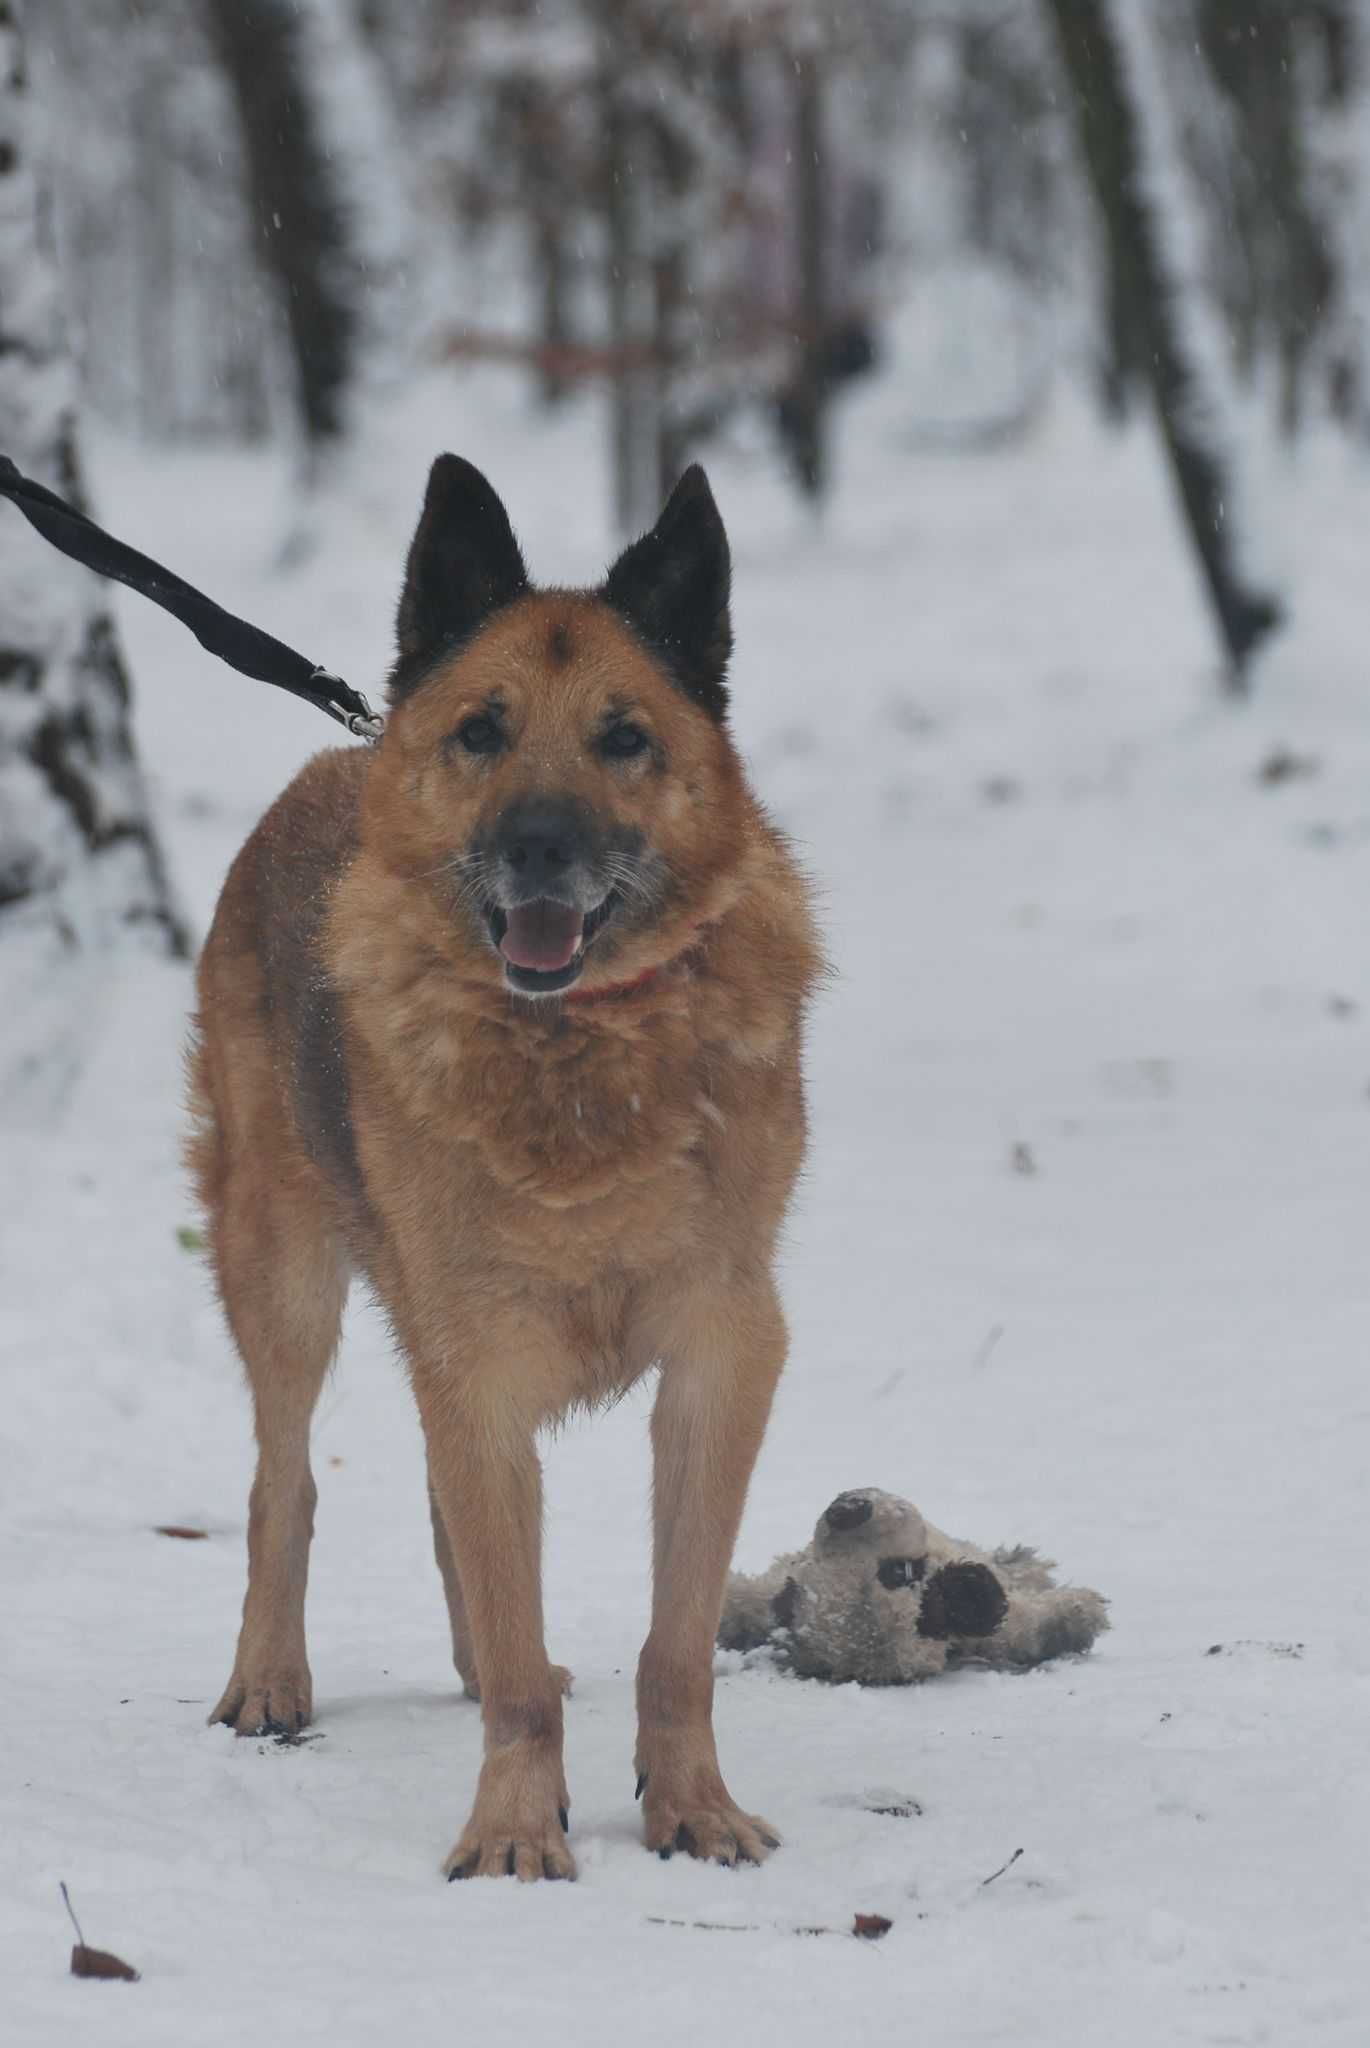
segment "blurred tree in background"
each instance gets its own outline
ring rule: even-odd
[[[352,373],[357,324],[356,283],[348,274],[349,234],[330,157],[320,139],[306,47],[292,0],[206,0],[206,21],[234,103],[241,139],[243,172],[254,243],[263,269],[274,285],[293,370],[293,383],[302,431],[312,448],[341,436],[345,424],[344,399]]]
[[[19,1092],[30,1111],[42,1111],[61,1095],[75,1069],[84,991],[78,980],[118,946],[141,943],[159,954],[184,954],[185,935],[173,904],[132,741],[128,683],[103,586],[24,530],[10,533],[0,565],[0,926],[5,938],[5,1001],[0,1017],[0,1101]],[[51,211],[42,176],[46,124],[33,92],[18,0],[0,0],[0,447],[32,478],[80,505],[83,491],[69,332],[50,236]]]
[[[801,493],[818,500],[830,483],[842,391],[884,355],[903,349],[911,444],[975,450],[1028,430],[1055,385],[1073,381],[1117,420],[1154,407],[1234,675],[1275,611],[1239,555],[1248,498],[1232,418],[1255,407],[1291,437],[1323,423],[1365,441],[1370,270],[1370,0],[845,0],[211,0],[47,0],[35,28],[59,134],[59,240],[91,398],[101,411],[149,436],[295,434],[307,450],[345,434],[350,388],[431,362],[507,361],[525,367],[531,404],[556,405],[587,389],[605,402],[607,471],[618,525],[641,527],[686,459],[719,433],[768,440]]]
[[[1136,15],[1128,24],[1102,0],[1049,0],[1078,130],[1081,156],[1096,198],[1106,263],[1115,356],[1111,368],[1115,394],[1136,380],[1151,392],[1178,494],[1235,681],[1241,681],[1250,654],[1281,617],[1277,602],[1242,565],[1240,534],[1224,509],[1239,496],[1234,480],[1235,436],[1221,413],[1222,359],[1208,327],[1184,229],[1183,171],[1169,115],[1169,95],[1148,23]]]

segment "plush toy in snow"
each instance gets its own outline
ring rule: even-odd
[[[1055,1585],[1050,1561],[1026,1546],[1002,1547],[990,1554],[951,1538],[926,1523],[911,1503],[870,1487],[841,1493],[821,1515],[808,1548],[776,1559],[768,1571],[756,1577],[734,1574],[728,1582],[718,1640],[722,1648],[746,1650],[767,1644],[800,1676],[868,1685],[912,1684],[968,1661],[1009,1668],[1027,1668],[1066,1653],[1085,1651],[1108,1625],[1105,1598],[1090,1589]]]

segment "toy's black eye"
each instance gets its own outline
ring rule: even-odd
[[[643,729],[631,723],[622,722],[609,727],[602,735],[599,741],[599,751],[606,758],[613,760],[625,760],[639,756],[647,750],[650,744],[648,736]]]
[[[503,731],[497,720],[489,714],[479,713],[466,718],[449,738],[448,745],[457,745],[471,754],[486,755],[498,752],[505,744]]]
[[[878,1579],[882,1585],[891,1590],[914,1585],[922,1579],[926,1570],[927,1558],[887,1557],[880,1561],[877,1572]]]

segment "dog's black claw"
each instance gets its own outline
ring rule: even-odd
[[[558,1816],[563,1833],[569,1834],[569,1810],[565,1807],[559,1807],[558,1812]]]
[[[674,1852],[672,1846],[668,1845],[660,1848],[657,1853],[660,1860],[667,1861],[671,1860]]]
[[[648,1774],[644,1772],[639,1775],[636,1782],[635,1799],[640,1801],[648,1780]]]

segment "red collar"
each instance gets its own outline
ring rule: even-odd
[[[566,992],[565,1001],[584,1003],[619,997],[636,992],[655,981],[662,970],[659,965],[653,965],[633,979],[586,989],[576,985]]]
[[[578,983],[566,991],[565,1000],[569,1003],[591,1003],[606,999],[620,998],[636,993],[655,982],[665,970],[678,964],[695,950],[702,926],[691,927],[686,943],[678,953],[667,961],[649,966],[639,975],[630,979],[584,989]]]

